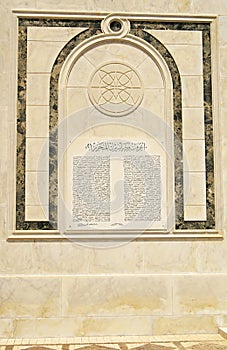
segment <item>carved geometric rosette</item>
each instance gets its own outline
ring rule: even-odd
[[[143,97],[143,91],[142,84],[137,72],[127,64],[117,63],[109,63],[104,65],[93,73],[88,91],[91,102],[98,110],[106,115],[120,117],[129,114],[137,108],[141,102]]]

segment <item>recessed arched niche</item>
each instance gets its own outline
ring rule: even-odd
[[[174,176],[173,87],[171,75],[167,63],[158,51],[139,39],[121,35],[116,33],[109,37],[104,34],[97,38],[89,40],[79,47],[74,49],[66,59],[61,71],[59,82],[59,150],[59,187],[60,191],[59,202],[59,221],[62,232],[71,233],[101,230],[110,232],[121,231],[134,232],[144,230],[163,232],[173,229],[175,208],[174,201]]]

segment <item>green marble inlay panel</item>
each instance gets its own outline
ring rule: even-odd
[[[17,126],[17,175],[16,198],[16,229],[23,230],[48,230],[57,229],[58,203],[58,180],[57,176],[58,164],[58,134],[57,130],[58,122],[58,81],[61,68],[66,58],[75,47],[86,39],[101,33],[100,26],[100,21],[90,20],[28,19],[19,19],[19,29],[18,34],[19,38],[18,55],[18,103]],[[165,60],[169,68],[173,82],[174,133],[175,137],[174,147],[175,155],[175,188],[176,210],[176,229],[215,229],[214,186],[213,141],[212,104],[211,75],[211,57],[210,34],[210,25],[207,23],[143,22],[139,21],[131,22],[131,34],[141,38],[156,48]],[[50,104],[49,127],[50,134],[49,145],[49,177],[50,181],[49,192],[49,209],[50,215],[49,222],[29,221],[25,222],[25,160],[26,120],[26,94],[27,26],[54,27],[83,27],[88,29],[75,37],[67,43],[58,56],[52,68],[50,83]],[[194,30],[202,32],[203,40],[203,65],[204,87],[205,144],[206,170],[206,185],[207,221],[195,221],[185,222],[183,214],[183,173],[182,150],[182,105],[181,82],[179,72],[174,59],[164,45],[151,35],[144,31],[145,29],[174,30]]]

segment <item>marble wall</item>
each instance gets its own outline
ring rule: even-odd
[[[7,0],[0,2],[0,80],[1,84],[0,105],[1,114],[0,123],[1,146],[0,151],[0,281],[0,336],[30,337],[45,336],[129,335],[217,332],[218,326],[227,324],[227,262],[226,258],[227,248],[225,231],[227,223],[226,209],[227,171],[226,154],[227,132],[226,115],[227,71],[226,67],[227,49],[227,4],[225,0],[210,1],[195,0],[143,1],[79,1],[67,0],[63,1],[49,0]],[[193,16],[215,18],[211,60],[213,76],[214,137],[216,213],[216,229],[223,233],[224,238],[183,238],[176,240],[171,238],[139,241],[98,243],[66,241],[25,241],[23,236],[15,242],[6,240],[14,230],[12,218],[15,212],[16,144],[15,140],[16,114],[16,81],[17,77],[15,17],[11,12],[15,10],[29,10],[29,17],[37,11],[69,11],[118,12],[147,13],[166,16],[175,15],[174,20],[180,17],[193,22]],[[28,94],[31,103],[27,107],[32,121],[26,130],[30,152],[26,154],[26,167],[27,177],[32,177],[35,168],[34,155],[37,149],[47,136],[47,128],[45,118],[37,121],[37,115],[45,115],[49,101],[43,102],[45,92],[37,88],[35,96]],[[203,144],[201,114],[202,105],[199,94],[195,94],[199,104],[190,106],[185,98],[184,124],[183,129],[184,146],[189,154],[197,153],[198,143]],[[49,50],[51,54],[74,34],[68,30],[67,37],[58,33],[59,42],[52,38],[51,46],[45,46],[45,33],[39,32],[42,38],[36,38],[33,32],[29,42],[28,56],[36,58],[30,61],[34,64],[41,51]],[[201,74],[200,58],[201,54],[201,41],[197,38],[190,48],[197,65],[179,60],[179,65],[185,86],[193,74],[198,86]],[[43,64],[42,72],[36,71],[35,65],[26,67],[28,75],[27,86],[32,86],[33,78],[47,79],[50,61],[42,60]],[[180,52],[189,50],[188,46],[181,42],[172,42],[172,37],[167,35],[163,40],[171,53],[177,57],[182,57]],[[26,218],[32,218],[35,194],[32,190],[32,178],[31,189],[27,196]],[[187,115],[189,108],[196,108],[196,132],[192,128]],[[43,211],[35,212],[36,218],[45,222],[48,207],[45,201]],[[190,165],[192,173],[198,164],[195,157],[191,157]],[[40,40],[42,47],[38,49],[34,43]],[[41,172],[45,173],[47,168],[44,161]],[[195,211],[186,215],[199,215],[195,207]],[[195,170],[204,173],[204,166],[199,163],[203,167]],[[36,82],[37,87],[41,86],[41,82]],[[19,183],[19,188],[23,188],[23,183]],[[19,145],[22,140],[18,137]]]

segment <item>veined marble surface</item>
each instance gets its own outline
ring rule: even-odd
[[[60,71],[67,57],[76,46],[90,37],[92,38],[101,33],[99,21],[47,20],[29,19],[21,19],[19,37],[20,44],[19,57],[19,99],[20,103],[18,110],[20,117],[18,121],[18,132],[20,136],[18,146],[17,229],[57,229],[58,185],[58,178],[57,174],[58,164],[57,154],[58,144],[57,136],[58,116],[58,82]],[[131,20],[131,33],[152,45],[165,58],[173,80],[173,102],[175,145],[175,205],[176,229],[213,229],[215,225],[213,182],[213,149],[211,84],[210,41],[210,28],[208,23],[174,23],[164,22],[160,23],[138,22]],[[34,184],[29,185],[28,180],[34,175],[28,173],[37,167],[39,183],[44,175],[38,172],[44,171],[49,178],[49,219],[44,215],[42,221],[32,220],[31,210],[27,207],[33,205],[41,213],[46,211],[42,206],[48,204],[40,202],[39,207],[37,201],[32,203],[29,199],[29,190]],[[39,136],[31,136],[24,131],[26,121],[28,130],[33,129],[33,133],[39,133],[33,123],[38,112],[43,112],[47,118],[47,108],[49,108],[49,157],[43,153],[43,145]],[[72,77],[76,72],[70,75],[68,94],[70,103],[67,108],[69,113],[89,106],[86,96],[81,96],[83,89],[75,90]],[[105,50],[105,45],[99,48],[88,51],[87,63],[101,58],[108,61],[108,50]],[[144,107],[153,109],[155,105],[162,106],[162,102],[157,103],[159,97],[149,93],[148,97],[144,96]],[[132,48],[122,45],[121,55],[137,57],[129,52]],[[41,50],[48,60],[41,63],[36,53]],[[196,110],[197,128],[189,121]],[[28,31],[28,56],[26,56],[26,27]],[[59,39],[53,39],[55,31],[59,29]],[[45,167],[40,165],[40,157],[44,158]],[[55,44],[56,52],[50,47],[49,42]],[[28,222],[23,220],[26,207]],[[191,54],[190,65],[187,64],[187,56]],[[26,170],[27,187],[24,182],[25,170]],[[22,161],[26,155],[26,169]],[[27,70],[27,85],[23,86],[26,76]],[[27,96],[26,101],[23,93],[26,89]],[[181,127],[187,122],[190,127]],[[176,32],[180,35],[176,42]],[[184,155],[184,171],[182,160]],[[44,145],[48,146],[47,138]],[[67,44],[67,37],[71,39]],[[25,133],[26,135],[26,149],[25,146]],[[80,84],[78,79],[75,84]],[[142,76],[147,74],[142,72]],[[45,133],[40,131],[40,135]],[[26,59],[28,63],[26,68]]]

